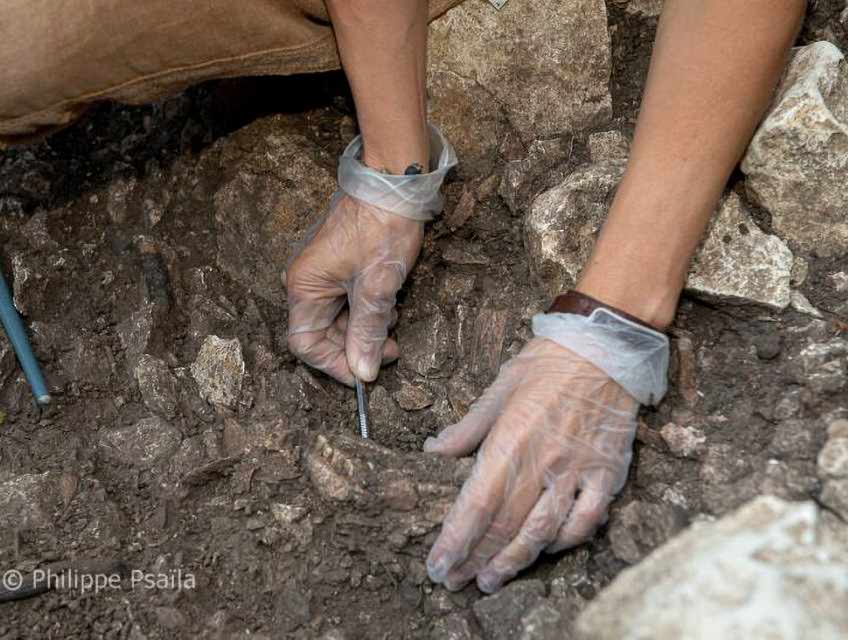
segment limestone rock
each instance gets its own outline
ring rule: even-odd
[[[59,362],[68,379],[79,385],[84,385],[99,388],[108,388],[111,376],[115,369],[115,364],[112,351],[106,339],[101,336],[82,335],[77,337],[70,349],[62,353],[59,358]]]
[[[45,472],[41,474],[28,474],[20,475],[0,483],[0,519],[7,524],[13,524],[17,529],[22,530],[46,525],[50,522],[51,512],[49,504],[45,502],[51,492],[56,493],[58,486],[52,487],[50,482],[56,480],[53,473]]]
[[[626,11],[629,13],[646,17],[657,17],[661,14],[664,2],[664,0],[630,0],[626,6]]]
[[[848,383],[848,341],[836,338],[823,343],[814,342],[803,348],[793,360],[792,370],[798,383],[803,384],[818,393],[835,393],[841,391]]]
[[[838,293],[844,293],[848,292],[848,272],[840,271],[829,275],[829,279],[833,282],[833,286]]]
[[[435,71],[428,72],[428,118],[438,126],[457,151],[463,168],[494,167],[498,149],[508,130],[508,123],[499,103],[494,100],[489,92],[472,78],[467,78],[450,71]],[[438,28],[439,20],[431,25],[431,33]],[[432,60],[433,39],[431,35],[430,43],[431,53],[428,57]]]
[[[789,305],[791,299],[790,282],[793,259],[791,251],[779,238],[765,234],[756,226],[737,195],[731,192],[720,206],[710,225],[706,237],[695,258],[686,284],[687,291],[699,297],[727,302],[757,302],[779,310]]]
[[[134,370],[139,359],[147,348],[151,338],[155,323],[153,311],[154,305],[147,303],[135,311],[126,319],[119,324],[117,328],[118,337],[125,352],[126,363],[130,371]]]
[[[5,384],[9,377],[15,370],[17,364],[11,344],[4,330],[0,334],[0,389]],[[33,339],[34,346],[37,343]]]
[[[500,368],[509,317],[507,310],[484,307],[478,314],[474,322],[471,346],[471,372],[475,375],[483,376],[489,380],[494,380]]]
[[[625,167],[624,161],[609,161],[581,167],[568,176],[561,184],[539,195],[533,202],[525,219],[525,243],[528,249],[534,274],[539,278],[548,294],[555,295],[573,286],[582,267],[588,259],[595,241]]]
[[[564,623],[562,614],[557,608],[546,602],[542,602],[529,611],[522,619],[522,626],[520,640],[568,640],[572,638],[570,631]]]
[[[817,507],[812,502],[792,503],[773,497],[759,497],[718,521],[695,525],[665,544],[637,565],[623,572],[587,606],[575,624],[580,638],[595,640],[676,640],[683,637],[689,640],[797,640],[813,637],[822,640],[844,638],[848,633],[848,612],[843,605],[848,597],[848,550],[822,539],[822,521]]]
[[[820,319],[824,317],[822,313],[815,307],[803,293],[797,290],[792,290],[790,297],[790,305],[792,309],[800,313],[816,318]]]
[[[449,325],[445,316],[435,309],[433,315],[419,320],[409,325],[401,327],[399,338],[401,349],[400,365],[402,369],[424,376],[431,375],[441,370],[451,351],[451,338]]]
[[[406,411],[416,411],[432,405],[434,398],[432,393],[426,388],[407,383],[403,383],[398,391],[392,395],[400,407]]]
[[[674,423],[668,423],[660,429],[660,435],[672,453],[676,456],[686,458],[696,458],[702,453],[705,448],[706,438],[703,432],[695,427],[681,426]]]
[[[848,438],[837,437],[829,439],[819,455],[818,460],[819,473],[825,477],[837,479],[840,478],[848,477]]]
[[[511,640],[517,637],[522,628],[521,620],[525,613],[543,600],[545,593],[544,584],[539,580],[520,580],[510,583],[498,592],[493,595],[478,600],[473,606],[474,613],[484,631],[485,637],[491,640]]]
[[[828,438],[825,445],[819,453],[818,458],[818,475],[823,483],[821,501],[840,515],[843,521],[848,517],[848,421],[842,420],[836,420],[828,430]]]
[[[279,304],[284,295],[281,276],[298,242],[320,218],[335,187],[334,160],[318,146],[299,134],[290,132],[286,119],[281,115],[257,121],[224,140],[221,146],[221,167],[231,173],[215,194],[213,199],[217,229],[218,265],[245,288],[271,302]]]
[[[565,162],[571,153],[572,145],[571,139],[553,138],[546,140],[535,140],[530,144],[525,157],[505,163],[503,174],[499,188],[499,193],[512,212],[523,211],[530,201],[539,191],[538,186],[541,181],[551,180],[548,185],[562,180],[565,176],[561,174],[557,180],[557,166]]]
[[[580,272],[590,255],[597,235],[604,221],[625,167],[625,161],[613,159],[584,166],[574,171],[559,185],[539,195],[533,202],[525,219],[525,239],[533,271],[549,295],[554,295],[574,285]],[[779,238],[765,234],[757,227],[737,195],[730,193],[722,203],[694,260],[685,289],[699,297],[733,303],[759,303],[775,309],[783,309],[791,303],[790,281],[793,262],[793,254]]]
[[[478,640],[479,636],[472,629],[467,617],[464,614],[454,613],[439,619],[434,624],[432,637],[447,640]]]
[[[135,369],[135,376],[145,404],[150,410],[170,418],[176,414],[177,401],[175,381],[165,362],[147,354],[140,357]]]
[[[445,131],[464,159],[473,162],[495,149],[503,137],[503,129],[491,124],[505,122],[528,144],[535,138],[549,138],[564,132],[596,126],[611,118],[611,99],[609,89],[611,59],[606,10],[604,0],[577,0],[565,3],[558,0],[511,0],[498,12],[485,2],[464,2],[433,23],[430,34],[429,75],[431,116]]]
[[[210,403],[230,407],[235,405],[239,396],[245,371],[245,365],[239,340],[235,338],[227,340],[210,334],[204,341],[195,361],[191,366],[191,373],[197,383],[200,395]]]
[[[686,523],[685,513],[671,505],[650,503],[636,500],[628,504],[613,514],[609,534],[613,552],[616,557],[628,563],[636,563],[648,553],[666,541],[679,531]]]
[[[120,179],[115,180],[109,187],[106,196],[106,210],[112,222],[116,224],[122,224],[128,219],[130,206],[134,204],[138,196],[138,184],[135,178],[130,177],[128,180]]]
[[[110,455],[125,464],[144,468],[148,468],[172,455],[180,444],[181,440],[180,432],[162,419],[158,417],[150,417],[141,419],[133,425],[103,430],[100,435],[100,446]]]
[[[47,296],[47,291],[49,283],[50,269],[41,256],[31,253],[18,252],[13,255],[11,260],[12,266],[12,292],[14,305],[23,316],[34,316],[44,307]]]
[[[645,18],[655,18],[659,16],[663,8],[664,0],[611,0],[612,3],[624,9],[628,14],[635,15]]]
[[[629,155],[629,141],[620,131],[616,130],[591,133],[588,138],[588,145],[591,161],[595,163],[610,160],[626,160]]]
[[[829,42],[818,42],[796,50],[785,74],[770,112],[756,133],[743,160],[742,170],[746,175],[746,186],[752,197],[771,213],[775,231],[784,239],[821,255],[831,255],[848,250],[848,192],[845,188],[845,176],[848,169],[848,67],[841,52]]]

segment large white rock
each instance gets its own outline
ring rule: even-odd
[[[747,176],[746,185],[752,197],[771,213],[775,230],[784,239],[795,243],[804,249],[827,255],[848,251],[848,190],[845,185],[848,172],[848,67],[841,52],[829,42],[818,42],[795,51],[770,112],[756,133],[743,160],[742,169]]]
[[[560,133],[598,126],[611,117],[611,98],[609,90],[611,59],[606,9],[604,0],[511,0],[499,11],[483,1],[464,2],[433,23],[430,34],[429,71],[430,106],[432,119],[445,130],[464,160],[476,160],[497,148],[506,129],[513,129],[526,145],[536,138],[548,138]]]
[[[746,210],[739,196],[731,192],[723,202],[711,223],[706,236],[693,262],[686,286],[687,291],[699,297],[733,303],[756,302],[779,310],[789,306],[791,299],[790,281],[793,262],[793,254],[783,241],[775,236],[766,234],[758,228]]]
[[[813,502],[793,503],[764,495],[717,521],[693,526],[661,547],[639,564],[621,573],[579,616],[576,626],[579,637],[589,640],[764,640],[841,639],[848,636],[848,549],[823,539],[820,512]]]
[[[777,237],[766,234],[759,229],[736,194],[730,193],[722,203],[712,221],[693,262],[685,289],[694,295],[708,300],[735,303],[759,303],[775,309],[783,309],[789,305],[791,298],[790,285],[793,255],[786,245]],[[525,243],[530,254],[532,270],[550,296],[573,286],[589,257],[625,167],[624,160],[611,159],[582,167],[573,172],[559,185],[541,194],[533,201],[525,219]]]

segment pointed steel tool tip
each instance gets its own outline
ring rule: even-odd
[[[357,405],[357,421],[359,428],[361,437],[368,440],[369,434],[369,426],[368,407],[364,384],[356,377],[355,382]]]

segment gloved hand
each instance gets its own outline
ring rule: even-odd
[[[572,314],[540,314],[533,318],[534,337],[515,358],[505,364],[496,379],[461,421],[425,442],[424,450],[452,456],[467,455],[482,442],[474,468],[442,526],[442,530],[426,561],[430,579],[455,591],[476,577],[479,589],[490,594],[534,561],[543,549],[553,553],[585,541],[605,519],[610,502],[626,481],[639,403],[657,403],[665,393],[668,358],[668,338],[603,309],[597,309],[588,317]]]
[[[439,189],[446,174],[457,162],[453,148],[435,128],[431,127],[431,172],[414,175],[387,175],[367,167],[359,161],[362,145],[358,136],[343,153],[339,166],[339,189],[332,199],[326,216],[308,236],[304,246],[291,263],[286,274],[289,311],[288,343],[290,351],[308,364],[349,385],[354,384],[354,375],[367,382],[376,379],[381,363],[398,358],[398,348],[395,341],[388,339],[388,330],[394,322],[396,295],[418,255],[424,232],[424,224],[442,209]]]

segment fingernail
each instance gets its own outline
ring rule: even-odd
[[[491,594],[497,591],[501,586],[502,582],[499,575],[490,571],[485,571],[477,576],[477,585],[479,590],[487,594]]]
[[[429,577],[433,582],[440,583],[444,581],[450,569],[451,565],[450,559],[446,556],[442,555],[437,561],[432,562],[428,559],[426,564]]]
[[[355,375],[361,380],[365,382],[373,382],[377,377],[379,370],[379,361],[363,356],[358,358],[353,367]]]
[[[439,443],[438,438],[434,437],[428,437],[425,441],[423,445],[423,452],[436,452],[439,448]]]

